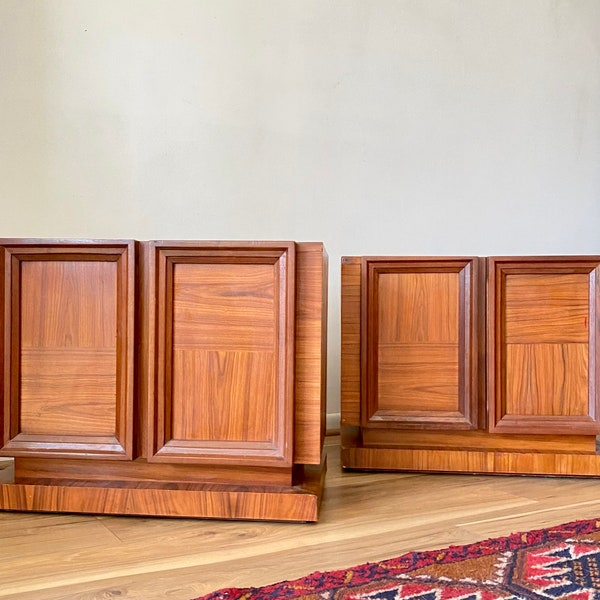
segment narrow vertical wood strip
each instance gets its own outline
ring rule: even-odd
[[[327,339],[327,286],[328,272],[327,256],[322,243],[296,243],[296,340],[294,462],[298,464],[320,464],[325,428],[326,395]]]
[[[361,306],[361,257],[343,257],[341,267],[341,398],[342,426],[360,426],[361,383],[360,364],[361,359],[360,348]]]

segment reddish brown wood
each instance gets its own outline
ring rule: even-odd
[[[478,363],[478,341],[480,333],[478,306],[480,263],[476,258],[438,258],[364,257],[361,266],[361,335],[362,427],[377,427],[474,429],[479,426],[480,374]]]
[[[133,456],[133,386],[135,248],[134,241],[102,241],[0,240],[4,277],[4,407],[5,421],[2,454],[14,456],[90,456],[126,460]]]
[[[16,458],[14,465],[15,483],[24,483],[36,480],[52,480],[56,483],[60,480],[99,481],[139,481],[152,482],[222,484],[242,486],[251,485],[288,486],[292,485],[292,474],[290,468],[256,467],[229,465],[208,465],[169,463],[151,463],[141,458],[131,461],[111,461],[76,459],[54,459]]]
[[[396,471],[425,471],[451,473],[516,474],[588,477],[600,477],[600,455],[593,453],[586,454],[547,452],[522,452],[516,449],[508,452],[499,452],[487,450],[473,450],[469,448],[442,449],[400,448],[391,448],[369,447],[358,444],[342,447],[342,465],[347,468],[353,468]]]
[[[362,431],[362,441],[367,446],[408,448],[437,449],[468,449],[514,451],[514,450],[536,452],[540,451],[566,453],[596,453],[596,441],[593,436],[557,435],[541,435],[533,433],[525,434],[495,434],[480,430],[463,431],[419,430],[402,431],[402,435],[398,435],[397,430],[371,429]]]
[[[150,242],[150,251],[155,254],[155,272],[149,275],[157,289],[156,308],[155,388],[149,414],[154,410],[154,417],[150,422],[152,446],[147,449],[148,460],[154,461],[260,465],[290,465],[292,456],[294,356],[294,291],[295,243],[206,243]]]
[[[479,399],[477,429],[463,430],[451,424],[431,426],[425,419],[415,424],[406,421],[406,413],[419,417],[453,409],[452,396],[456,389],[456,362],[465,367],[465,358],[456,352],[455,304],[438,299],[454,293],[452,278],[440,277],[435,258],[428,259],[435,269],[394,271],[390,268],[398,258],[370,257],[342,259],[342,373],[351,374],[349,383],[342,382],[342,457],[346,468],[398,470],[600,476],[600,456],[595,445],[600,422],[598,415],[600,297],[598,256],[498,257],[488,259],[487,274],[488,285],[469,295],[469,302],[459,302],[461,319],[472,310],[474,323],[480,323],[487,308],[487,335],[481,326],[470,329],[478,332],[470,351],[480,365],[487,361],[487,386],[482,378],[470,379]],[[360,343],[356,331],[359,324],[363,327]],[[361,380],[360,394],[356,381]]]
[[[490,431],[509,433],[532,432],[561,435],[570,434],[593,435],[600,432],[597,385],[599,375],[597,358],[598,294],[597,274],[600,263],[599,257],[495,257],[489,259],[488,300],[488,367]]]
[[[361,405],[361,353],[360,349],[361,313],[361,257],[342,257],[341,272],[341,424],[346,427],[360,425]]]
[[[325,414],[327,259],[321,243],[267,242],[117,242],[58,240],[0,240],[3,281],[3,355],[5,379],[2,401],[3,454],[15,457],[15,483],[0,486],[0,510],[32,510],[224,518],[316,521],[326,466],[322,456]],[[127,404],[120,401],[127,391]]]
[[[294,464],[320,464],[325,433],[326,415],[327,347],[327,318],[328,258],[322,243],[303,242],[296,244],[296,278],[295,387],[294,448]]]
[[[310,491],[300,487],[291,488],[235,487],[212,489],[208,486],[193,484],[150,484],[138,483],[130,485],[108,482],[90,482],[86,485],[75,482],[64,482],[60,485],[44,484],[0,484],[0,507],[5,510],[59,512],[147,516],[196,517],[227,519],[277,520],[284,521],[317,521],[320,497]]]

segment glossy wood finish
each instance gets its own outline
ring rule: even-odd
[[[329,466],[319,522],[312,525],[273,522],[130,518],[104,516],[0,513],[0,598],[8,600],[96,600],[114,598],[133,600],[189,600],[221,588],[257,586],[298,578],[316,571],[348,568],[355,565],[388,559],[408,552],[438,549],[582,519],[596,519],[600,513],[600,499],[597,480],[575,478],[429,474],[341,471],[339,457],[339,437],[328,437],[326,443]]]
[[[5,306],[6,372],[12,375],[3,398],[7,441],[2,453],[16,457],[14,482],[0,488],[0,510],[94,512],[114,514],[316,521],[326,467],[322,452],[325,420],[327,260],[322,244],[286,242],[210,242],[174,241],[117,243],[61,240],[13,241],[5,246]],[[110,443],[126,424],[128,445],[121,464],[113,460]],[[131,394],[127,419],[123,418],[119,392],[126,381]],[[128,380],[119,369],[126,348]]]
[[[83,513],[146,516],[195,517],[226,519],[278,520],[285,521],[317,521],[322,488],[320,482],[325,470],[325,465],[306,470],[302,475],[302,485],[292,486],[224,485],[209,485],[200,483],[148,482],[135,482],[87,481],[62,479],[58,482],[0,484],[0,506],[5,510]]]
[[[341,262],[341,427],[359,426],[361,422],[361,268],[362,261],[360,257],[342,257]]]
[[[43,240],[0,240],[4,278],[4,355],[4,442],[1,454],[15,456],[79,456],[127,460],[133,455],[133,422],[135,243],[131,241],[49,243]]]
[[[498,257],[489,259],[488,300],[489,413],[490,431],[514,433],[535,431],[550,434],[595,434],[600,432],[598,385],[600,378],[600,365],[598,359],[598,338],[600,299],[598,276],[600,261],[598,257],[573,257]]]
[[[378,437],[370,446],[365,439],[360,439],[358,430],[345,429],[342,440],[342,463],[346,468],[367,470],[404,471],[421,471],[465,473],[547,475],[585,477],[600,477],[600,457],[593,437],[553,436],[503,436],[475,435],[479,432],[458,432],[449,439],[434,440],[429,437],[414,443],[410,436],[395,436],[392,440],[390,435]]]
[[[153,482],[181,484],[192,483],[196,484],[241,486],[258,484],[283,487],[291,484],[291,474],[288,468],[256,467],[246,467],[241,469],[235,465],[202,465],[183,463],[163,463],[149,462],[141,457],[131,461],[105,461],[82,459],[58,459],[52,460],[29,458],[15,458],[14,463],[15,482],[33,484],[36,480],[59,485],[61,480],[69,483],[78,482],[83,486],[92,481],[108,482],[114,487],[125,485],[134,488],[136,482]]]
[[[149,242],[148,255],[153,257],[148,280],[157,288],[156,313],[155,387],[148,408],[150,430],[147,457],[151,461],[262,465],[292,465],[294,335],[295,243],[257,243]]]
[[[294,439],[293,460],[295,464],[319,465],[322,460],[322,449],[324,441],[326,424],[327,339],[328,283],[328,256],[321,242],[297,242],[296,247],[296,280],[295,381]]]
[[[401,411],[425,414],[452,409],[451,399],[456,390],[454,363],[464,364],[464,358],[450,354],[458,330],[451,325],[457,313],[464,319],[466,303],[456,306],[447,299],[456,297],[453,279],[428,269],[419,274],[391,271],[395,260],[404,265],[405,258],[345,257],[342,262],[342,464],[348,468],[365,469],[600,476],[600,457],[595,446],[598,429],[599,350],[598,337],[600,301],[598,272],[600,257],[498,257],[487,259],[487,301],[483,284],[470,296],[474,313],[480,315],[471,322],[480,323],[487,310],[487,337],[481,326],[470,329],[478,332],[469,350],[481,366],[487,361],[487,383],[481,376],[475,386],[479,417],[470,431],[451,424],[414,423],[393,414]],[[377,410],[390,419],[374,424],[369,415],[379,416]],[[356,332],[362,326],[362,337]]]
[[[360,425],[364,428],[398,426],[402,427],[472,429],[478,427],[479,385],[477,342],[480,326],[478,321],[479,261],[474,258],[451,258],[445,259],[368,257],[361,260],[361,392],[363,400]]]

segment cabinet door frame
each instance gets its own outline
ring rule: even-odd
[[[530,433],[560,435],[594,435],[600,432],[600,256],[558,256],[500,256],[488,258],[487,311],[488,324],[487,330],[488,428],[491,433],[525,434]],[[506,371],[505,330],[505,310],[504,295],[506,276],[511,275],[554,275],[585,274],[589,276],[588,324],[588,415],[507,415],[505,375]]]
[[[484,323],[480,310],[484,294],[483,277],[484,262],[479,257],[361,257],[361,359],[361,428],[382,428],[470,430],[485,428],[485,411],[481,405],[484,397],[483,371],[480,367],[481,340],[484,334]],[[378,276],[387,273],[456,273],[459,278],[459,294],[458,305],[459,313],[458,388],[457,411],[437,411],[425,409],[411,412],[382,411],[377,408],[378,383]]]
[[[145,257],[147,268],[146,277],[149,301],[145,321],[146,331],[144,335],[149,352],[146,370],[147,392],[143,420],[147,423],[144,444],[144,454],[149,462],[176,462],[180,463],[286,467],[291,466],[293,457],[294,381],[295,317],[295,242],[156,241],[146,242]],[[222,263],[273,264],[277,272],[275,303],[277,307],[277,341],[275,417],[275,439],[270,442],[177,440],[173,435],[171,417],[172,403],[171,388],[173,342],[173,268],[179,263],[208,264],[214,262]]]
[[[87,458],[103,460],[132,460],[134,453],[134,381],[136,242],[132,240],[65,240],[43,239],[0,239],[0,267],[3,275],[2,306],[3,323],[2,350],[4,383],[3,387],[4,421],[2,429],[2,448],[0,454],[18,457],[63,458]],[[20,432],[20,375],[21,265],[28,261],[86,261],[115,262],[117,266],[116,291],[116,374],[117,388],[115,392],[115,436],[109,436],[32,434]]]

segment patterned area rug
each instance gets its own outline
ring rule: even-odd
[[[313,600],[552,600],[600,600],[600,520],[574,522],[551,528],[521,533],[468,545],[450,547],[442,550],[410,553],[400,557],[376,563],[368,563],[345,570],[315,573],[293,581],[287,581],[259,588],[224,589],[195,600],[269,600],[283,598]]]

